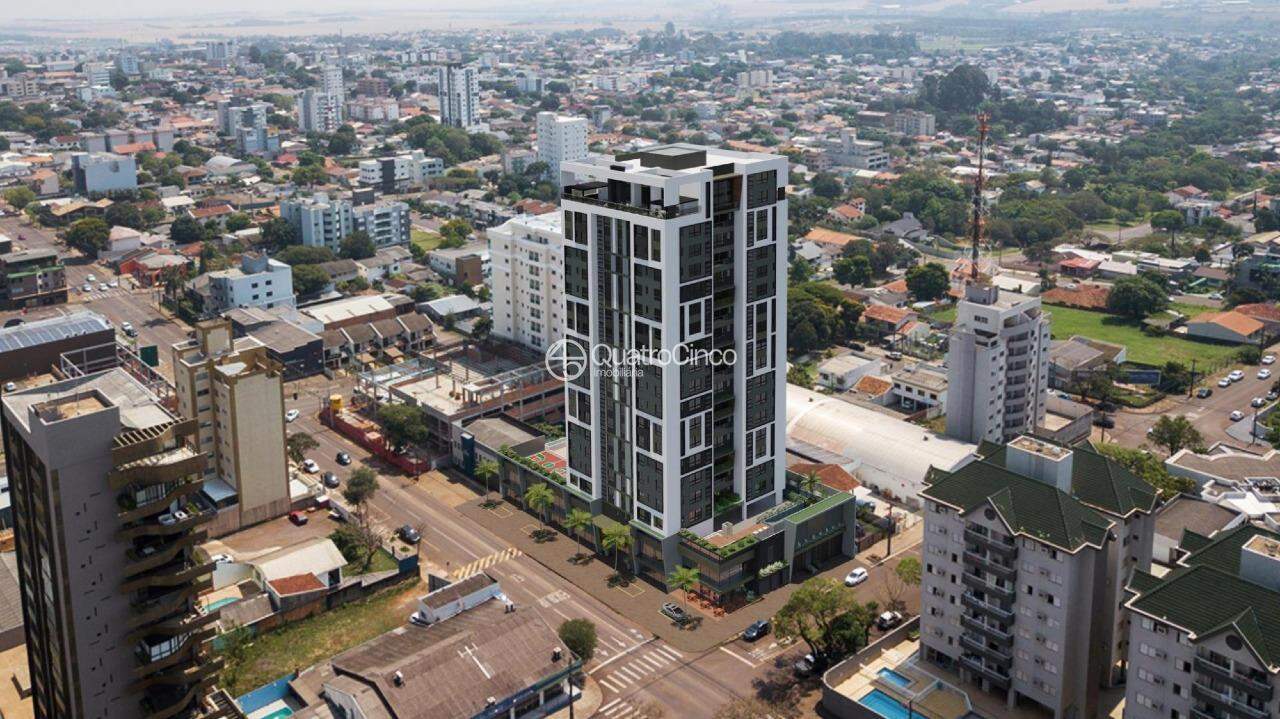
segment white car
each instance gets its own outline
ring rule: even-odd
[[[289,409],[285,414],[285,420],[290,423],[296,420],[300,415],[299,410],[295,409]]]
[[[319,471],[319,466],[314,460],[310,459],[305,459],[302,465],[305,472],[310,473],[315,473]]]
[[[1241,381],[1244,377],[1244,374],[1242,370],[1233,370],[1227,377],[1233,382]]]
[[[210,557],[210,562],[216,564],[231,563],[233,559],[230,555],[226,554],[216,554]]]
[[[1265,380],[1271,376],[1271,369],[1264,368],[1259,370],[1257,374],[1257,378],[1261,380]]]
[[[92,284],[86,283],[82,286],[81,291],[87,293],[93,290]]]
[[[92,283],[92,282],[96,282],[96,278],[95,275],[91,273],[86,276],[86,281]]]
[[[1223,377],[1217,383],[1220,388],[1225,388],[1230,386],[1233,382],[1227,377]]]
[[[1275,355],[1268,354],[1262,357],[1261,362],[1264,365],[1270,365],[1275,363],[1276,359]]]
[[[9,381],[4,384],[4,392],[13,392],[17,390],[17,386],[15,382]]]
[[[1266,400],[1262,397],[1254,397],[1251,401],[1251,406],[1255,408],[1259,408],[1266,404]]]
[[[1237,421],[1242,420],[1245,416],[1243,412],[1239,410],[1236,410],[1231,412],[1229,416],[1232,421]]]
[[[855,586],[867,580],[869,575],[866,569],[862,567],[856,567],[848,573],[844,580],[844,584],[850,587]]]
[[[117,280],[112,280],[107,284],[111,288],[118,288],[119,286],[119,281]]]

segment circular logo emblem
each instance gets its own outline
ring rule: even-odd
[[[578,378],[586,371],[588,364],[588,357],[584,348],[577,342],[567,339],[560,339],[554,343],[546,350],[545,365],[549,373],[554,377],[562,381],[568,382]]]

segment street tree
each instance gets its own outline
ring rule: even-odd
[[[1203,438],[1201,434],[1187,417],[1181,416],[1162,415],[1153,425],[1150,437],[1153,443],[1166,449],[1171,456],[1183,448],[1197,449],[1203,446]]]
[[[575,556],[575,560],[579,558],[583,555],[582,551],[581,532],[591,526],[593,521],[591,513],[585,510],[578,508],[574,508],[569,511],[564,521],[564,526],[568,530],[578,543],[579,551]]]
[[[480,480],[485,488],[486,492],[492,491],[490,488],[490,481],[498,476],[500,468],[496,461],[484,459],[477,464],[475,471],[475,477]]]
[[[622,551],[628,550],[631,546],[633,541],[630,529],[622,524],[604,529],[601,541],[603,549],[614,554],[614,566],[615,572],[620,571],[618,567],[619,557]]]
[[[687,606],[688,602],[689,594],[701,581],[701,575],[698,569],[694,567],[680,566],[668,575],[667,580],[668,586],[681,590],[684,596],[685,605]]]
[[[288,456],[296,463],[302,463],[305,459],[306,453],[319,447],[318,441],[308,433],[302,432],[298,432],[289,435],[286,441],[286,448]]]
[[[554,502],[554,494],[545,482],[528,487],[524,492],[523,499],[527,508],[535,512],[538,516],[542,525],[539,529],[539,534],[546,532],[546,512]]]
[[[834,633],[840,617],[855,610],[858,605],[851,590],[835,579],[820,576],[807,579],[793,594],[775,616],[775,631],[780,639],[802,639],[816,658],[824,660],[834,658],[838,644],[838,638]]]
[[[343,490],[343,498],[356,508],[358,516],[363,520],[366,516],[365,510],[368,502],[374,497],[378,488],[377,475],[373,470],[367,467],[359,467],[350,474]]]
[[[598,641],[597,630],[595,624],[589,620],[582,618],[574,618],[562,622],[557,631],[559,637],[569,650],[585,664],[593,658]]]

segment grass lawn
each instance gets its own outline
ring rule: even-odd
[[[1189,366],[1193,358],[1203,367],[1207,363],[1218,363],[1235,354],[1236,347],[1195,341],[1171,335],[1156,337],[1143,333],[1139,323],[1128,319],[1102,313],[1058,306],[1045,306],[1052,316],[1051,324],[1052,336],[1056,339],[1065,339],[1075,335],[1126,346],[1128,361],[1161,366],[1168,361],[1177,361]]]
[[[232,696],[238,696],[299,669],[305,668],[402,625],[407,621],[408,607],[424,591],[420,581],[407,585],[394,587],[379,594],[291,624],[253,639],[237,662],[229,657],[222,683]]]
[[[397,569],[398,565],[395,559],[384,549],[380,548],[373,556],[368,569],[362,572],[364,565],[362,560],[358,560],[343,567],[343,577],[349,577],[356,576],[363,573],[372,573],[386,571],[393,571]]]
[[[419,248],[423,252],[431,251],[439,247],[444,239],[440,234],[417,229],[411,229],[411,243]]]

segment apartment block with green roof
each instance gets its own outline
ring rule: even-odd
[[[1123,678],[1128,620],[1122,604],[1128,578],[1150,567],[1156,490],[1088,445],[1069,447],[1023,435],[1004,445],[982,443],[976,460],[953,472],[932,472],[921,495],[925,500],[921,624],[921,653],[925,659],[957,671],[963,680],[987,692],[1004,695],[1009,707],[1035,707],[1058,719],[1094,717],[1100,688],[1116,685]]]
[[[1277,687],[1280,682],[1280,534],[1248,524],[1207,537],[1186,530],[1177,551],[1182,555],[1173,571],[1161,577],[1138,572],[1128,585],[1130,597],[1126,605],[1133,615],[1125,715],[1127,719],[1269,719],[1280,715]]]

